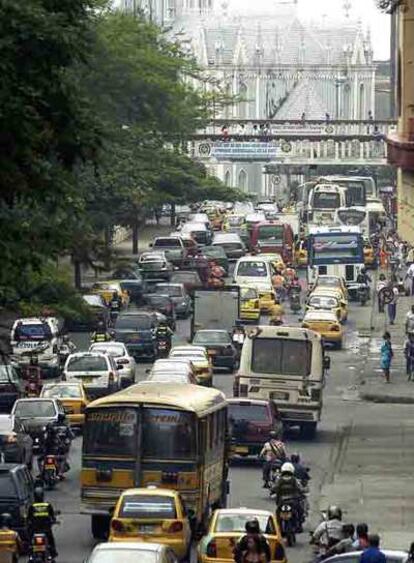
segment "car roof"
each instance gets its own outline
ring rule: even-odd
[[[189,345],[185,346],[175,346],[171,349],[170,353],[178,351],[181,352],[185,352],[189,354],[194,353],[207,353],[206,348],[203,346]]]
[[[201,330],[197,330],[196,333],[218,333],[216,332],[228,334],[228,331],[224,329],[199,329]]]
[[[145,542],[146,543],[132,542],[105,542],[95,546],[93,553],[101,551],[126,551],[130,550],[137,551],[149,551],[158,553],[163,551],[167,547],[161,544]]]
[[[153,486],[143,487],[132,488],[124,490],[121,494],[122,497],[127,496],[145,495],[156,496],[161,496],[173,498],[176,498],[179,493],[175,490],[171,489],[160,488]]]
[[[87,351],[83,351],[85,352],[76,352],[69,355],[68,360],[71,359],[81,357],[107,357],[107,354],[106,354],[102,352],[97,352],[91,351],[93,352]]]
[[[55,402],[58,400],[54,398],[46,398],[40,397],[36,397],[34,398],[21,398],[17,399],[15,404],[18,402],[29,402],[40,401],[44,402],[46,401],[51,402],[49,401]]]
[[[227,401],[230,404],[244,404],[247,406],[251,405],[264,406],[268,406],[270,403],[270,401],[261,399],[238,398],[235,397],[233,398],[228,398]]]
[[[259,515],[268,516],[273,516],[273,512],[268,510],[243,507],[238,507],[240,508],[236,508],[216,509],[216,516],[235,514],[250,514],[250,513]]]

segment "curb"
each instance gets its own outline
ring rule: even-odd
[[[386,404],[414,404],[414,396],[395,396],[377,393],[360,393],[360,399],[364,401],[376,403],[381,404],[379,403]]]

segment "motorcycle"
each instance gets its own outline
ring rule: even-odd
[[[298,519],[297,510],[295,507],[293,502],[289,502],[289,499],[286,499],[277,509],[277,514],[280,525],[282,535],[286,540],[288,546],[291,547],[296,544],[296,534],[300,528]]]
[[[47,489],[50,490],[54,489],[55,486],[58,479],[57,463],[57,459],[55,455],[47,454],[44,459],[41,474],[41,479],[44,483]]]
[[[25,389],[25,393],[26,397],[30,398],[34,398],[39,397],[42,386],[41,372],[40,368],[36,367],[28,366],[24,375],[25,380],[26,378]]]
[[[119,299],[115,298],[110,301],[109,307],[110,309],[110,319],[113,326],[119,314],[121,309],[121,305]]]
[[[171,343],[169,339],[165,337],[159,337],[157,342],[158,356],[161,358],[167,358],[169,354],[171,347]]]
[[[31,544],[29,550],[29,556],[28,563],[51,563],[55,560],[51,555],[48,541],[46,533],[34,533],[32,539]]]
[[[59,364],[62,370],[64,366],[69,355],[75,351],[76,349],[73,345],[72,349],[68,344],[62,344],[59,348]]]

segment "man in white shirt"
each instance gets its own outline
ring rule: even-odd
[[[406,274],[406,279],[408,279],[410,283],[410,291],[411,295],[414,295],[414,263],[412,263],[409,267]]]

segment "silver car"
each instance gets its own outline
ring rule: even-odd
[[[102,543],[97,545],[84,563],[118,563],[122,560],[122,563],[135,563],[138,561],[141,563],[177,563],[178,561],[173,551],[168,547],[164,545],[153,543],[124,542],[120,543]]]
[[[110,342],[95,343],[90,346],[89,352],[99,352],[110,355],[115,360],[119,374],[121,387],[127,387],[135,382],[136,363],[134,358],[129,353],[124,343],[113,341],[108,341]]]

